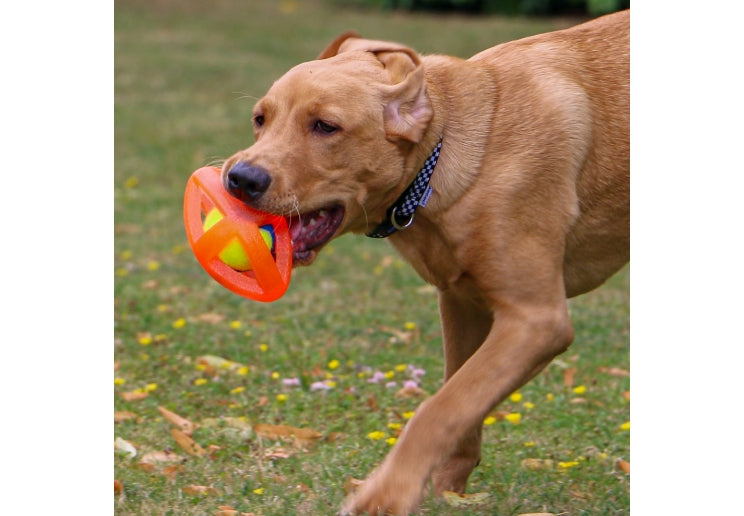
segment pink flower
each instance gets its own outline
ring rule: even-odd
[[[283,385],[286,386],[300,386],[301,384],[299,378],[294,377],[296,378],[286,378],[282,380]]]
[[[331,386],[330,386],[326,383],[322,381],[317,381],[319,382],[315,382],[310,385],[310,390],[313,391],[323,390],[328,390],[332,388]]]

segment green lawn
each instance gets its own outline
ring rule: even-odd
[[[395,397],[403,382],[419,374],[421,389],[432,394],[441,384],[443,366],[436,293],[397,257],[388,243],[349,235],[332,242],[312,267],[295,270],[287,295],[271,305],[238,298],[209,278],[190,253],[183,228],[181,205],[186,180],[194,169],[220,160],[251,143],[251,106],[279,75],[295,64],[313,58],[340,32],[353,28],[372,38],[402,41],[425,53],[443,52],[465,57],[499,42],[568,25],[570,21],[456,17],[345,10],[332,3],[316,1],[253,1],[118,0],[115,5],[115,411],[123,420],[114,424],[120,448],[115,455],[115,476],[123,488],[113,496],[116,515],[215,514],[221,505],[257,515],[332,514],[344,499],[344,483],[363,478],[390,448],[390,441],[422,399]],[[629,460],[629,358],[629,269],[625,269],[599,290],[570,302],[577,336],[571,349],[503,406],[485,428],[483,459],[471,478],[469,492],[489,495],[479,504],[463,510],[434,499],[424,500],[423,514],[518,514],[532,512],[604,515],[629,514],[629,476],[617,469],[616,459]],[[163,407],[198,425],[191,437],[205,452],[191,454],[179,444],[158,407]],[[317,438],[276,440],[255,424],[284,425],[312,430]],[[231,361],[226,366],[199,359],[208,355]],[[121,439],[133,445],[137,456],[131,457]],[[210,488],[200,495],[191,486]]]

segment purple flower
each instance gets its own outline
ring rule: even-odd
[[[310,390],[313,391],[324,390],[328,390],[332,388],[324,382],[322,381],[318,381],[313,383],[310,386]]]
[[[395,387],[397,386],[397,382],[393,381],[389,382],[387,382],[385,386],[388,388]]]
[[[367,380],[368,383],[378,383],[386,378],[384,373],[378,371],[374,373],[372,377]]]
[[[416,381],[412,380],[406,380],[403,385],[403,388],[407,388],[414,389],[418,388],[418,384]]]
[[[286,378],[282,380],[283,385],[286,386],[300,386],[301,384],[299,378],[294,377],[296,378]]]

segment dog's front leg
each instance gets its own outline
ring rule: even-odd
[[[564,298],[551,304],[503,304],[493,318],[493,323],[483,344],[452,376],[436,394],[422,404],[406,426],[398,442],[383,462],[368,478],[344,505],[343,514],[408,514],[416,510],[432,472],[457,451],[492,408],[529,380],[571,343],[573,335]]]

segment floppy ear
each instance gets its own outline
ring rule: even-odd
[[[345,52],[360,51],[373,53],[389,75],[389,85],[383,86],[384,109],[383,114],[385,130],[388,138],[392,140],[402,139],[416,143],[420,141],[433,114],[429,99],[426,93],[426,86],[424,78],[424,69],[418,54],[409,47],[396,43],[363,39],[354,32],[345,32],[333,41],[320,55],[318,59],[326,59]]]
[[[421,139],[433,115],[433,111],[427,94],[423,67],[417,54],[409,48],[400,50],[376,52],[377,57],[390,75],[392,85],[387,89],[383,117],[386,134],[390,140],[404,139],[417,144]]]
[[[326,59],[337,55],[341,46],[347,39],[354,38],[360,38],[361,36],[357,33],[353,31],[346,31],[337,37],[334,41],[330,43],[322,53],[318,56],[318,60]]]

